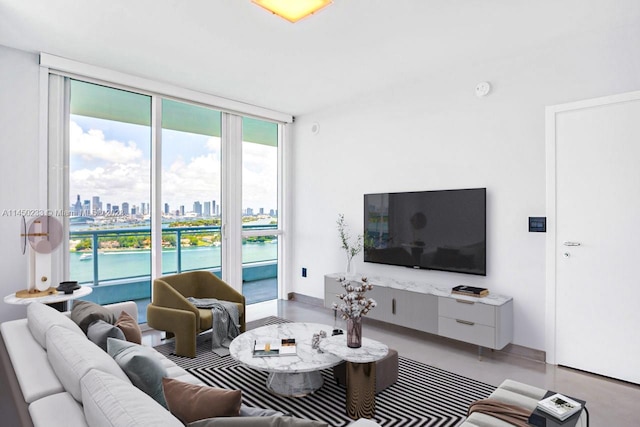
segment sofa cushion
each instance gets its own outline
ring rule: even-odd
[[[133,384],[167,409],[167,403],[163,392],[162,381],[163,377],[167,376],[167,371],[156,356],[156,350],[133,343],[112,338],[108,338],[107,343],[107,351],[113,358],[129,378]]]
[[[128,378],[111,357],[90,341],[86,337],[59,326],[54,326],[48,330],[46,335],[47,357],[58,378],[64,387],[77,401],[81,403],[80,380],[90,369],[94,368],[111,374],[129,383]]]
[[[164,378],[163,381],[164,394],[170,411],[185,424],[199,420],[215,417],[233,417],[239,415],[242,398],[241,391],[237,390],[229,390],[186,383],[175,379]]]
[[[83,332],[78,325],[62,313],[47,305],[37,302],[33,302],[27,305],[27,323],[32,335],[41,346],[46,350],[46,333],[48,329],[55,325],[59,325],[77,333]]]
[[[82,406],[67,392],[63,392],[41,398],[29,405],[29,411],[34,427],[42,426],[51,427],[62,427],[73,426],[75,427],[88,426],[85,417]]]
[[[112,311],[95,303],[87,301],[74,301],[72,310],[71,311],[71,318],[82,330],[86,335],[89,325],[98,320],[103,320],[108,323],[114,324],[116,320],[116,317]]]
[[[88,424],[92,427],[119,427],[142,426],[183,427],[183,424],[168,411],[162,407],[150,397],[134,386],[106,373],[92,369],[81,379],[81,386],[84,411]]]
[[[2,336],[2,340],[9,356],[23,396],[26,403],[30,403],[47,395],[64,392],[64,388],[47,360],[47,353],[42,346],[38,343],[30,332],[26,318],[0,323],[0,329]]]
[[[121,329],[102,320],[97,321],[88,326],[87,335],[88,339],[100,347],[103,351],[107,351],[107,339],[110,338],[118,339],[124,341],[125,339],[125,335]]]
[[[116,321],[115,326],[121,329],[124,334],[126,341],[133,342],[133,343],[142,344],[142,335],[141,330],[136,320],[126,312],[122,311],[120,315]]]
[[[268,416],[264,417],[248,417],[226,418],[213,418],[196,421],[188,424],[188,427],[272,427],[328,427],[327,423],[323,422],[287,416]]]

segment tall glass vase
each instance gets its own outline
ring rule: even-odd
[[[347,318],[347,346],[351,348],[360,348],[362,344],[362,324],[361,317],[357,317],[353,318]]]
[[[352,261],[353,258],[351,257],[347,257],[346,272],[346,276],[349,277],[355,276],[355,268]]]

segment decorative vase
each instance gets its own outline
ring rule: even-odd
[[[362,343],[362,317],[358,317],[354,318],[347,318],[347,343],[348,347],[353,348],[360,348]]]
[[[347,258],[346,271],[346,276],[349,277],[355,276],[355,269],[352,262],[353,257],[349,257]]]

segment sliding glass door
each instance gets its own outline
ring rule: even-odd
[[[244,117],[242,121],[242,256],[244,291],[248,304],[275,299],[278,297],[278,261],[279,229],[278,222],[279,190],[278,167],[279,159],[278,138],[279,126],[275,123]]]
[[[220,111],[206,106],[66,78],[69,105],[66,144],[61,150],[68,153],[59,180],[64,186],[64,204],[69,208],[67,249],[65,257],[67,279],[95,287],[90,299],[102,304],[128,300],[149,300],[151,293],[151,281],[157,276],[196,270],[209,270],[245,294],[248,304],[277,298],[282,233],[280,217],[281,124]],[[144,304],[141,313],[144,321]]]
[[[212,109],[181,102],[162,99],[162,168],[161,172],[162,180],[162,274],[170,274],[195,270],[209,270],[222,277],[221,194],[221,112]]]

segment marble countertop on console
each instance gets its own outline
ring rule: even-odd
[[[419,293],[430,294],[437,296],[446,297],[498,306],[504,304],[512,299],[512,297],[493,293],[490,291],[489,295],[482,298],[456,294],[452,294],[451,287],[432,285],[424,282],[420,282],[405,280],[397,280],[392,278],[379,276],[370,276],[362,274],[356,274],[352,280],[359,281],[362,276],[367,277],[369,283],[375,286],[379,286]],[[326,276],[338,279],[337,278],[346,274],[342,273],[333,273]]]

